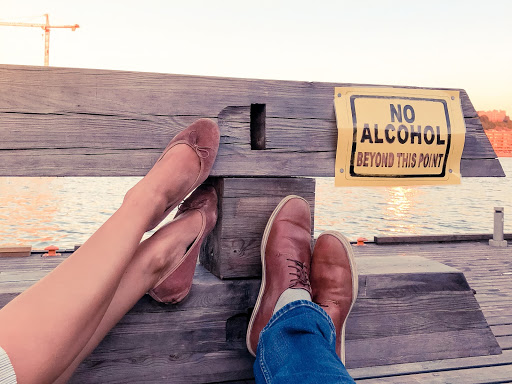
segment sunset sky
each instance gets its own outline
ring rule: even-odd
[[[144,1],[96,0],[1,0],[0,5],[0,20],[44,23],[43,13],[49,13],[51,24],[80,24],[78,31],[52,29],[50,45],[50,66],[128,70],[220,76],[276,79],[463,88],[467,90],[477,110],[503,109],[512,114],[512,1],[506,1],[304,1],[200,1],[148,0]],[[44,32],[38,28],[0,27],[0,64],[43,65]]]

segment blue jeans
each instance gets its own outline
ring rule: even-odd
[[[254,372],[256,383],[263,384],[299,383],[306,384],[355,383],[348,373],[335,351],[336,332],[331,319],[323,309],[311,301],[299,300],[286,305],[273,315],[269,322],[261,332],[254,367]]]

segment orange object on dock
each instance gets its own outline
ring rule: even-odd
[[[359,237],[357,240],[357,242],[356,246],[363,246],[365,245],[365,241],[368,241],[368,239],[363,237]]]
[[[44,249],[48,251],[48,253],[43,254],[44,257],[51,256],[58,256],[62,255],[60,253],[56,253],[57,250],[59,250],[59,247],[52,245],[47,247]]]

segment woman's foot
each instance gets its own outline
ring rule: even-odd
[[[217,217],[217,195],[215,190],[212,186],[202,185],[193,192],[188,199],[181,204],[175,217],[172,223],[180,223],[181,231],[186,231],[185,240],[181,242],[181,246],[177,247],[172,250],[173,254],[172,261],[166,267],[154,287],[148,292],[154,299],[160,302],[171,303],[177,303],[184,299],[190,290],[197,261],[202,244],[207,235],[212,231],[216,223]],[[173,233],[173,236],[181,236]],[[200,217],[200,227],[198,225]],[[191,234],[195,235],[194,239]]]
[[[144,266],[145,272],[148,276],[148,291],[154,287],[169,271],[175,269],[181,259],[200,233],[202,225],[202,215],[197,211],[189,211],[163,226],[159,229],[150,237],[141,243],[137,252],[142,257],[147,261]]]
[[[143,207],[150,216],[148,230],[154,229],[167,215],[174,208],[193,190],[207,178],[215,160],[219,145],[220,135],[218,127],[211,119],[200,119],[174,137],[166,148],[161,156],[147,175],[126,193],[124,203]]]

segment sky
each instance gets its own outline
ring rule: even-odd
[[[427,1],[398,0],[306,1],[249,1],[101,0],[0,0],[0,21],[14,21],[44,23],[44,13],[50,14],[50,24],[60,25],[79,24],[80,28],[73,32],[68,29],[52,29],[50,36],[50,66],[56,66],[267,79],[458,88],[466,89],[477,110],[503,109],[512,115],[512,1],[433,0]],[[44,65],[44,40],[42,28],[0,27],[0,64]]]

